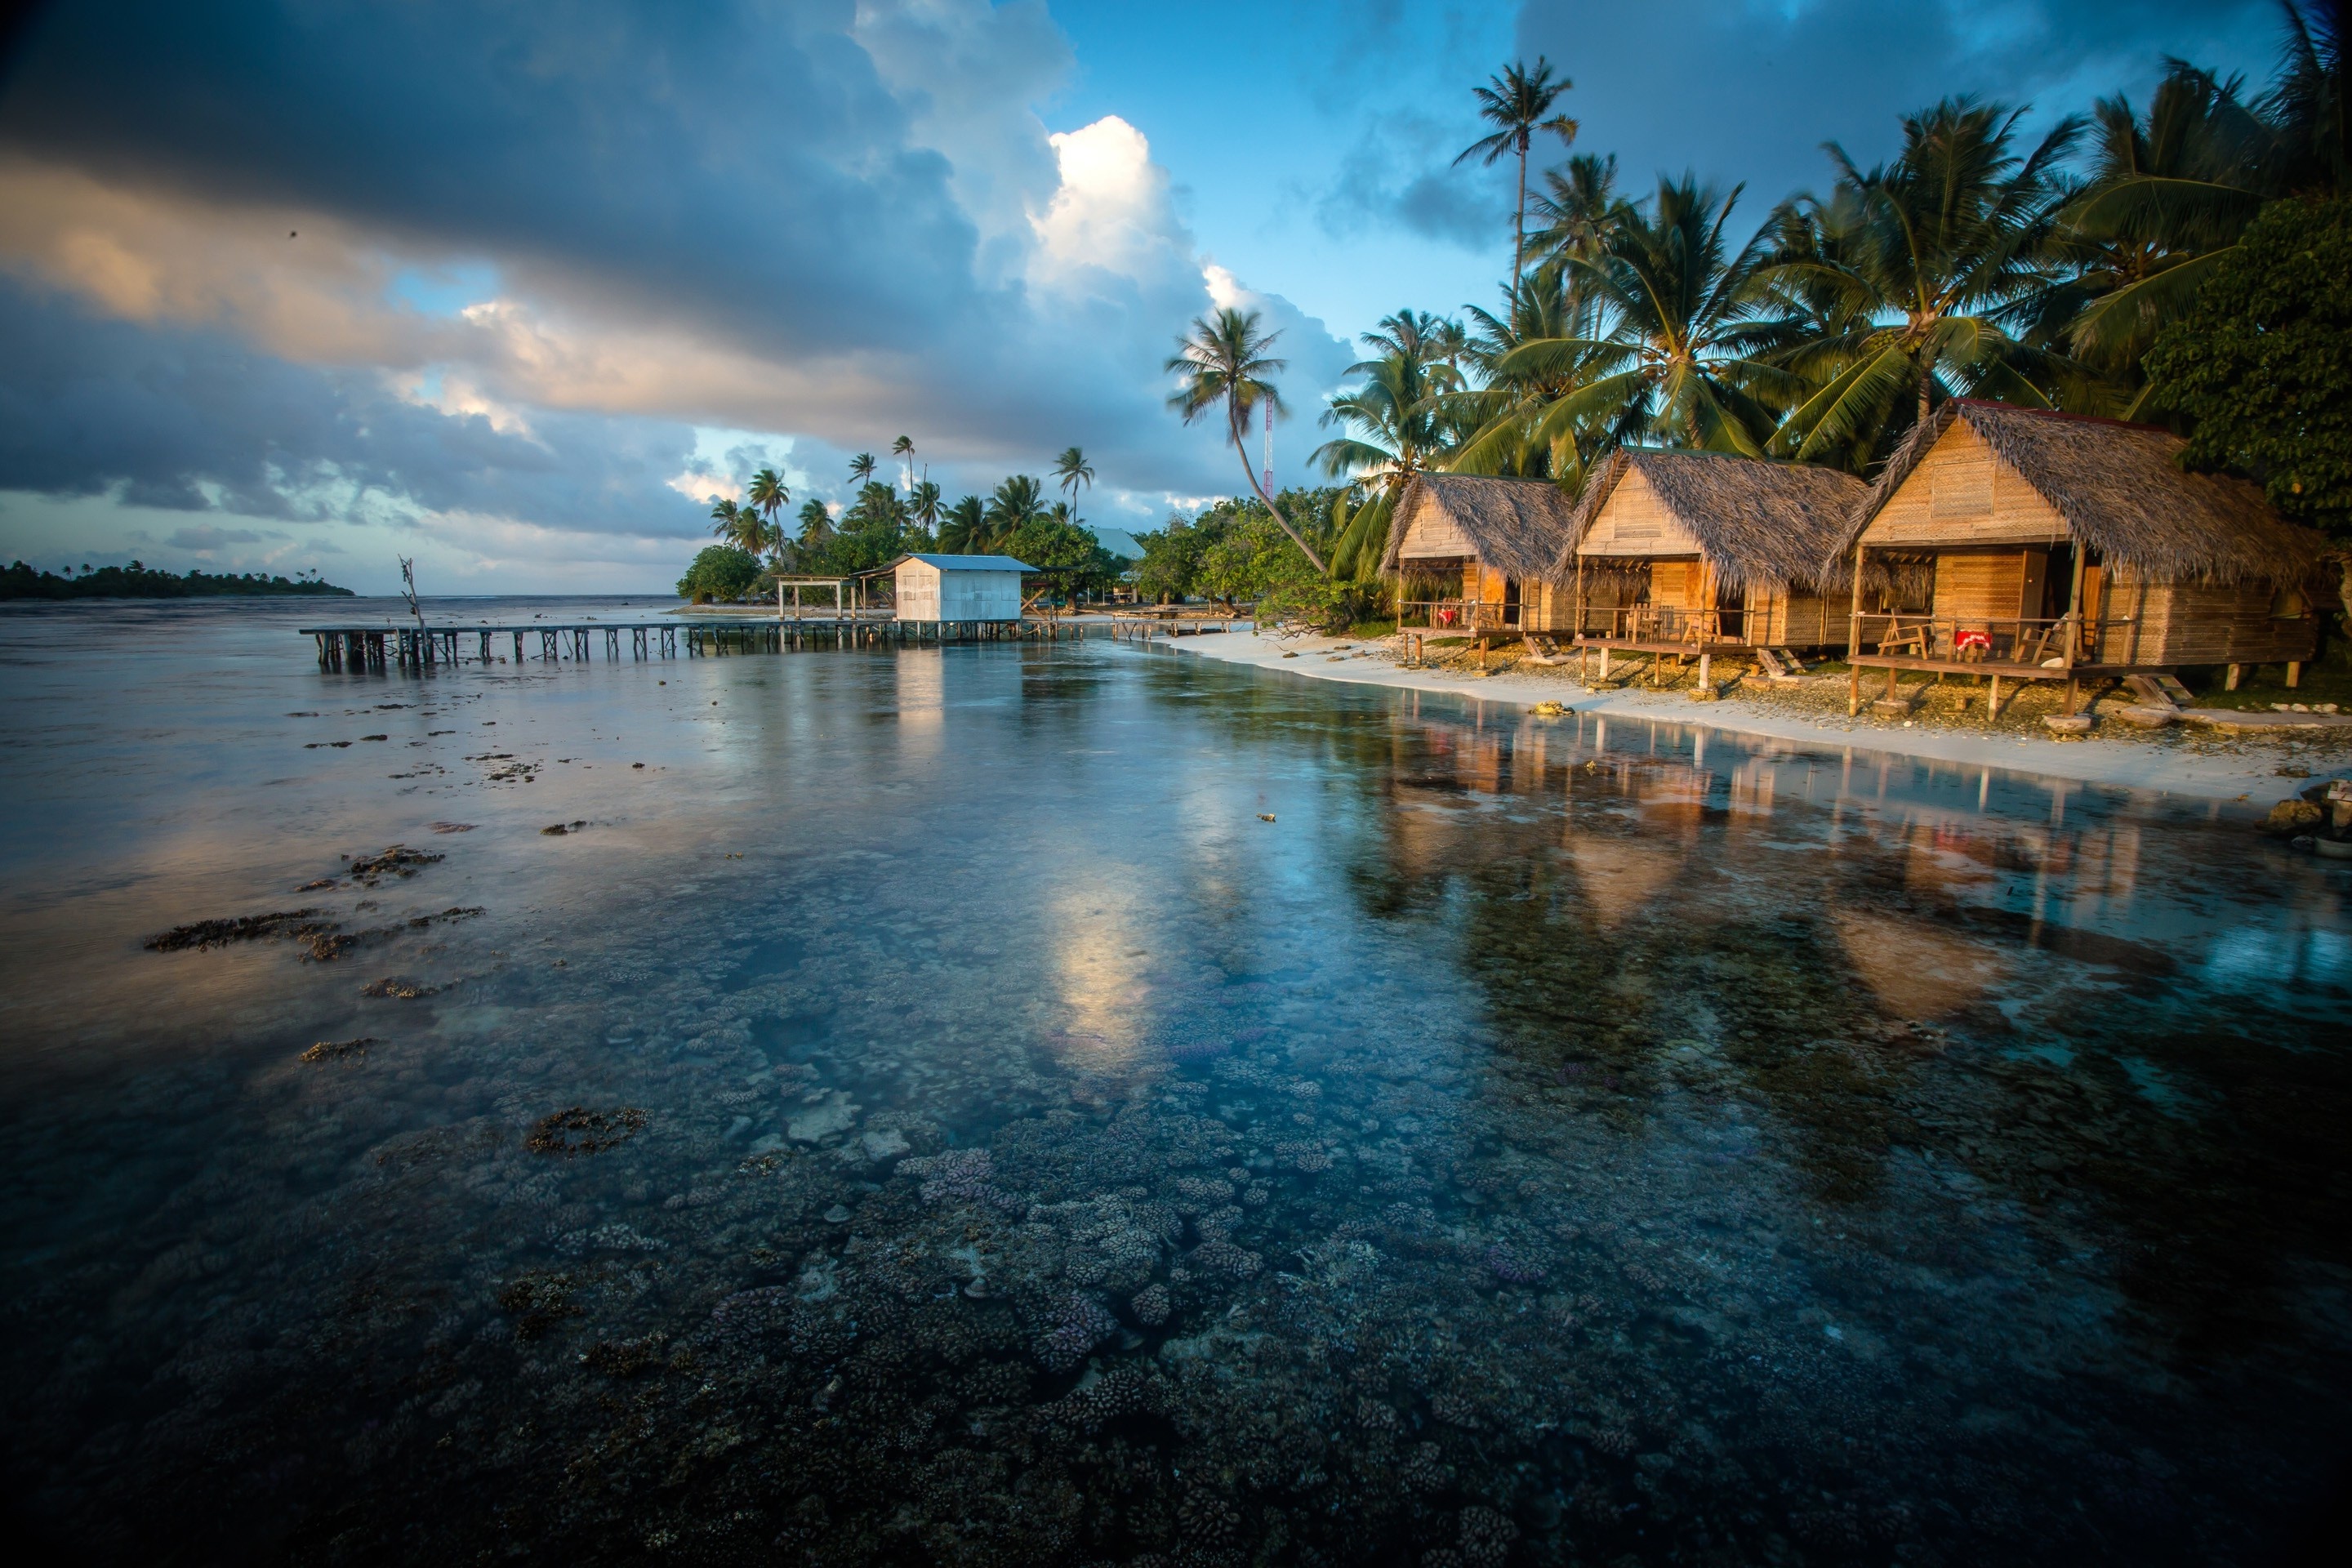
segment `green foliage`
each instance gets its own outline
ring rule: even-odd
[[[2352,541],[2352,198],[2276,201],[2265,207],[2198,292],[2188,311],[2164,331],[2146,357],[2152,403],[2180,418],[2190,433],[2185,460],[2195,468],[2235,471],[2259,480],[2280,512],[2322,528],[2339,540]]]
[[[697,603],[732,602],[741,598],[761,577],[760,561],[749,552],[734,545],[719,544],[704,548],[677,584],[677,594]]]
[[[145,567],[135,560],[128,568],[107,566],[73,577],[36,570],[19,559],[0,574],[0,599],[61,599],[105,597],[169,598],[230,596],[353,596],[353,591],[312,578],[238,574],[213,574],[192,569],[184,576]]]
[[[1381,591],[1377,584],[1337,581],[1311,565],[1264,503],[1251,498],[1220,500],[1192,520],[1174,515],[1160,531],[1139,536],[1145,557],[1135,568],[1137,589],[1146,600],[1201,598],[1256,603],[1264,618],[1305,620],[1339,627],[1378,612]],[[1313,535],[1326,551],[1349,529],[1356,515],[1349,509],[1356,492],[1345,487],[1280,490],[1275,500],[1285,516],[1312,526]]]
[[[1061,516],[1037,515],[1022,523],[1000,546],[1003,552],[1038,570],[1048,594],[1058,600],[1101,590],[1117,578],[1122,566],[1118,558],[1102,549],[1091,531]]]

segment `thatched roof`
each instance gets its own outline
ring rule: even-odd
[[[1948,401],[1895,454],[1847,523],[1837,553],[1849,559],[1855,541],[1956,419],[1963,421],[2061,515],[2071,531],[2111,564],[2124,564],[2149,581],[2225,584],[2252,580],[2299,583],[2315,569],[2326,543],[2320,534],[2280,519],[2256,485],[2243,479],[2184,471],[2176,460],[2185,443],[2164,428],[1967,399]]]
[[[1481,563],[1521,582],[1541,580],[1549,574],[1567,537],[1573,508],[1568,497],[1550,480],[1423,472],[1410,479],[1393,510],[1381,570],[1391,574],[1401,569],[1400,552],[1412,523],[1425,509],[1433,509],[1470,540]]]
[[[1835,552],[1853,510],[1866,489],[1863,481],[1838,469],[1697,451],[1622,448],[1612,454],[1589,479],[1572,522],[1570,542],[1553,568],[1562,581],[1575,574],[1575,550],[1624,477],[1637,468],[1675,518],[1696,538],[1725,587],[1769,592],[1788,586],[1817,591],[1842,577]]]

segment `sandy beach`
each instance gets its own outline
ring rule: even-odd
[[[2105,717],[2088,738],[2069,739],[1927,717],[1911,722],[1845,713],[1846,678],[1843,674],[1815,677],[1803,689],[1748,692],[1736,685],[1717,701],[1696,700],[1687,690],[1591,689],[1568,667],[1518,668],[1484,678],[1467,670],[1400,668],[1398,652],[1381,641],[1237,629],[1232,633],[1170,639],[1155,644],[1188,654],[1313,679],[1380,685],[1524,706],[1556,700],[1575,710],[1687,724],[1822,747],[1859,747],[1968,765],[1981,765],[2162,794],[2268,805],[2307,785],[2308,779],[2279,771],[2302,767],[2313,778],[2352,768],[2352,728],[2224,733],[2181,724],[2149,731]]]

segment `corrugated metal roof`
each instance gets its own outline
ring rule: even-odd
[[[968,555],[914,552],[903,558],[917,561],[945,570],[1033,572],[1038,570],[1009,556],[994,554]]]

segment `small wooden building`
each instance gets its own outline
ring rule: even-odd
[[[1022,574],[1036,570],[1009,556],[912,553],[893,562],[895,617],[901,621],[966,623],[1020,621],[1023,614]]]
[[[1573,506],[1551,480],[1423,472],[1409,480],[1394,507],[1381,570],[1396,583],[1401,623],[1482,636],[1512,636],[1559,630],[1567,605],[1549,581],[1550,571],[1567,541]]]
[[[2183,442],[2163,428],[1962,399],[1944,404],[1894,458],[1854,513],[1840,549],[1850,581],[1848,653],[1858,669],[1886,668],[1890,697],[1904,668],[2070,681],[2069,712],[2078,705],[2081,678],[2161,675],[2189,665],[2287,664],[2290,685],[2315,649],[2319,625],[2311,601],[2324,543],[2317,532],[2282,521],[2252,482],[2186,471],[2177,462]]]
[[[1726,654],[1749,649],[1805,649],[1843,640],[1845,605],[1837,591],[1834,550],[1866,486],[1853,476],[1824,468],[1696,451],[1624,448],[1612,454],[1591,476],[1571,523],[1571,542],[1553,571],[1572,601],[1567,625],[1581,646],[1664,653]]]

